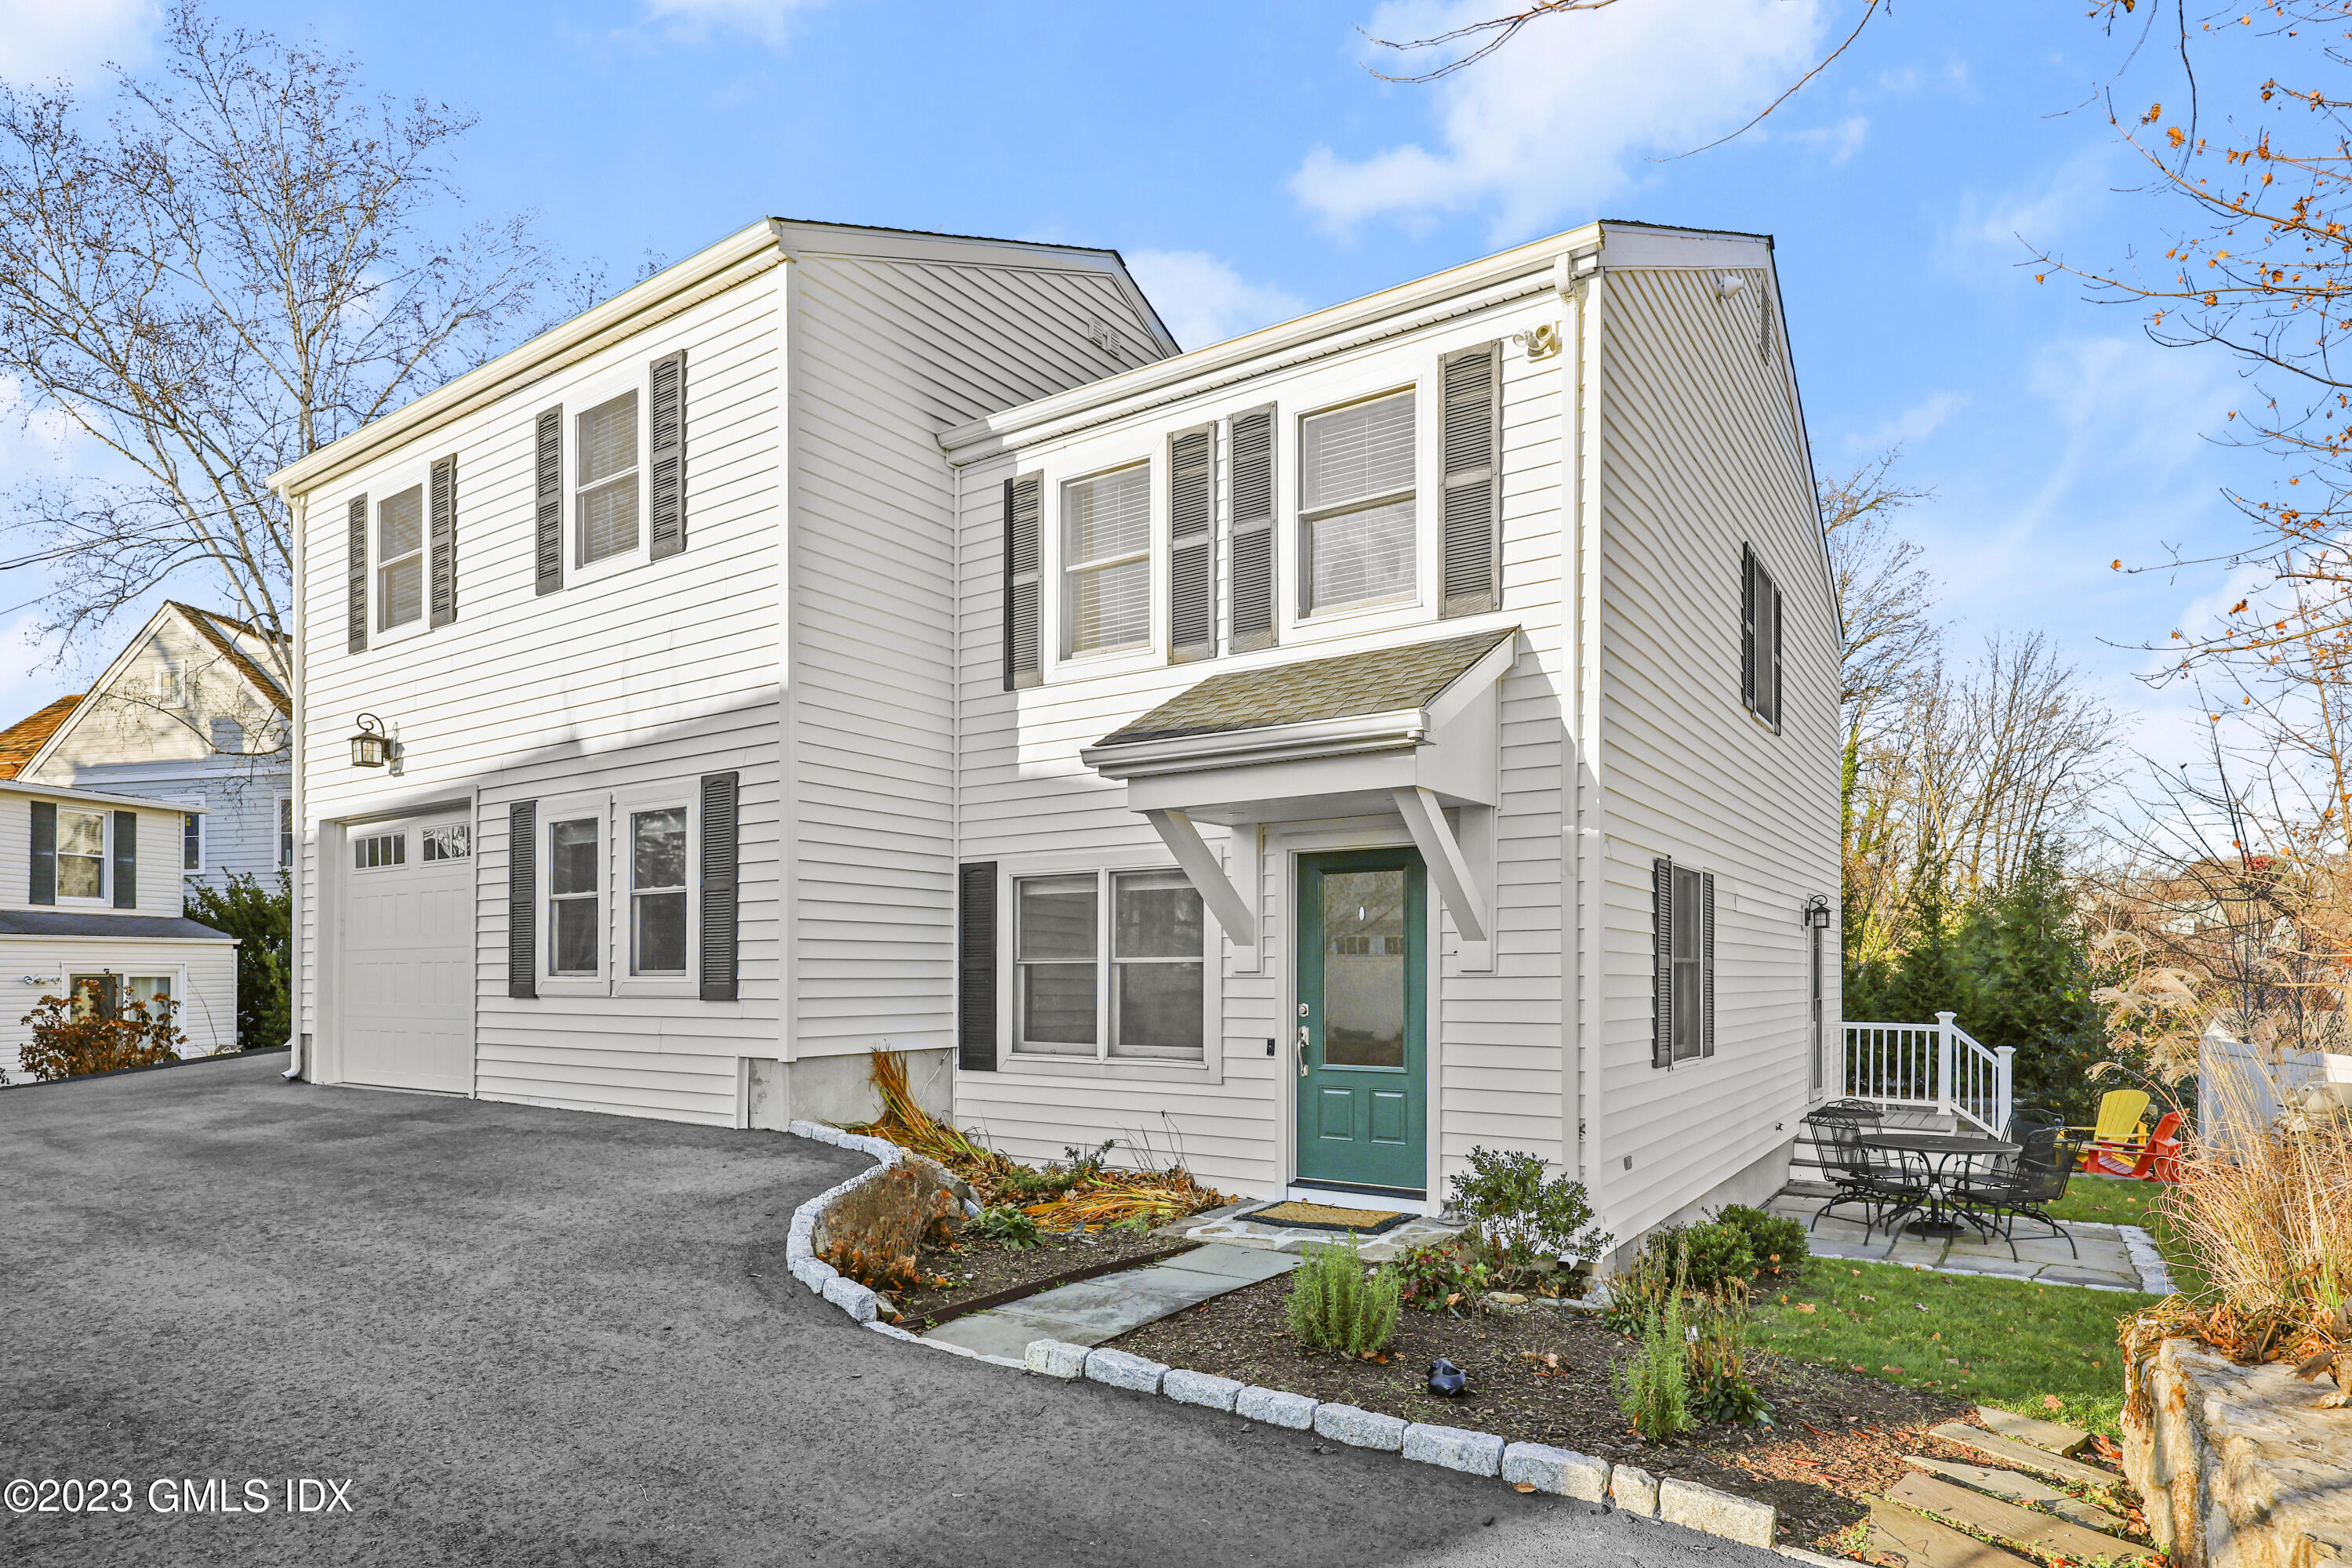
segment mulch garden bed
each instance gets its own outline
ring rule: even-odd
[[[1016,1250],[997,1240],[961,1234],[947,1247],[921,1247],[918,1261],[925,1272],[949,1280],[948,1286],[890,1293],[908,1327],[919,1327],[942,1309],[1096,1264],[1110,1264],[1181,1249],[1163,1237],[1106,1229],[1083,1232],[1041,1234],[1035,1245]]]
[[[1297,1352],[1288,1342],[1286,1310],[1289,1280],[1276,1278],[1129,1332],[1111,1343],[1159,1362],[1423,1422],[1459,1426],[1569,1448],[1774,1504],[1783,1542],[1813,1546],[1867,1515],[1866,1498],[1885,1492],[1906,1472],[1905,1455],[1981,1458],[1926,1434],[1934,1424],[1974,1418],[1969,1402],[1759,1354],[1759,1389],[1773,1407],[1775,1426],[1702,1426],[1670,1444],[1650,1444],[1633,1434],[1619,1411],[1614,1368],[1633,1353],[1634,1342],[1579,1310],[1535,1305],[1511,1317],[1481,1312],[1456,1316],[1405,1310],[1383,1363]],[[1465,1394],[1449,1398],[1430,1395],[1424,1386],[1429,1363],[1442,1354],[1468,1376]]]

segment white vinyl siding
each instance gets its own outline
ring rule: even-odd
[[[1412,594],[1419,545],[1414,489],[1415,395],[1407,392],[1309,416],[1301,421],[1299,516],[1308,615],[1406,598]]]
[[[1774,337],[1760,353],[1758,301],[1772,293],[1768,272],[1748,270],[1747,289],[1722,297],[1712,272],[1617,268],[1608,273],[1600,489],[1601,708],[1598,775],[1605,782],[1603,1096],[1608,1108],[1601,1189],[1620,1240],[1675,1215],[1787,1144],[1808,1098],[1811,977],[1800,909],[1816,892],[1834,900],[1838,889],[1836,627],[1784,346]],[[1708,868],[1717,879],[1716,1054],[1651,1070],[1653,856]],[[1733,700],[1741,655],[1741,540],[1750,541],[1778,580],[1785,625],[1780,734],[1777,738]],[[1833,947],[1826,1013],[1837,1017]]]

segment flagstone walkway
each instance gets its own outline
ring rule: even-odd
[[[1093,1347],[1129,1331],[1235,1289],[1292,1270],[1301,1260],[1297,1255],[1213,1244],[1160,1263],[1085,1279],[944,1323],[923,1337],[987,1354],[1022,1360],[1030,1342],[1043,1338]]]

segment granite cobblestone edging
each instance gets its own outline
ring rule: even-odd
[[[1309,1430],[1340,1442],[1536,1490],[1659,1518],[1661,1490],[1670,1493],[1667,1521],[1753,1544],[1814,1565],[1842,1562],[1801,1548],[1771,1545],[1777,1511],[1770,1506],[1682,1480],[1661,1483],[1638,1468],[1540,1444],[1509,1443],[1492,1434],[1418,1423],[1155,1363],[1129,1352],[1041,1340],[1031,1342],[1023,1360],[987,1354],[920,1336],[880,1320],[877,1293],[845,1277],[817,1256],[815,1237],[826,1213],[841,1198],[912,1154],[894,1143],[818,1123],[795,1121],[791,1133],[873,1156],[877,1165],[810,1199],[796,1210],[787,1241],[787,1264],[794,1279],[867,1328],[892,1339],[1003,1367],[1070,1381],[1090,1381],[1218,1410],[1281,1428]]]

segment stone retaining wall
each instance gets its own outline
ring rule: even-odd
[[[2352,1411],[2319,1409],[2316,1402],[2330,1389],[2327,1381],[2302,1382],[2283,1363],[2242,1367],[2188,1340],[2163,1341],[2156,1355],[2140,1368],[2153,1417],[2145,1425],[2126,1411],[2124,1452],[2126,1474],[2144,1499],[2150,1532],[2178,1568],[2316,1568],[2352,1561]]]

